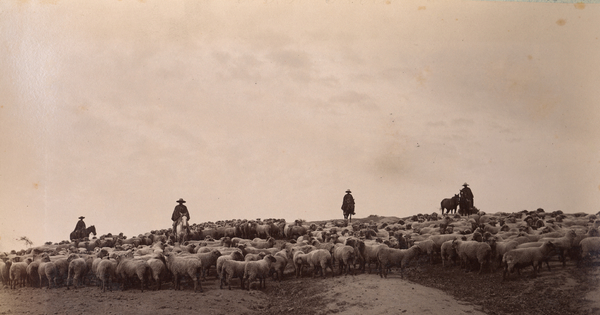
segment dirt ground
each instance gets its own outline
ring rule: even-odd
[[[265,289],[257,290],[255,282],[250,292],[239,289],[239,280],[232,280],[232,290],[219,289],[219,281],[211,274],[202,284],[204,292],[194,293],[191,283],[184,283],[184,290],[174,291],[169,283],[164,284],[160,291],[155,291],[154,283],[142,293],[138,287],[102,293],[97,286],[88,284],[84,287],[67,290],[64,286],[50,289],[26,287],[13,290],[5,287],[0,290],[0,314],[172,314],[178,311],[197,314],[260,314],[264,315],[295,314],[537,314],[600,314],[600,270],[597,265],[579,268],[572,264],[563,269],[558,261],[551,262],[552,271],[543,270],[536,278],[530,278],[530,270],[524,270],[521,278],[514,273],[508,281],[501,282],[501,271],[479,275],[475,272],[465,272],[457,266],[443,268],[439,262],[431,266],[425,259],[419,261],[406,271],[403,279],[395,269],[385,280],[374,274],[363,274],[329,277],[325,279],[306,276],[300,279],[295,279],[292,269],[286,269],[286,278],[281,282],[268,281]]]

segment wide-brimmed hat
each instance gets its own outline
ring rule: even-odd
[[[80,216],[79,219],[84,219],[85,217],[84,216]]]
[[[345,191],[347,192],[345,193],[351,193],[350,189],[349,189]]]
[[[462,185],[465,186],[469,186],[466,182]]]
[[[186,201],[181,198],[175,202],[181,203],[185,203]]]

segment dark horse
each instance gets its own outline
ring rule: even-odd
[[[479,210],[473,206],[473,200],[471,200],[464,198],[460,198],[459,204],[459,208],[458,213],[462,216],[468,215],[466,216],[468,216],[472,214],[476,214]]]
[[[70,236],[70,240],[74,240],[83,238],[88,237],[90,233],[93,233],[94,237],[96,234],[96,230],[94,225],[91,225],[85,229],[71,232]]]
[[[441,208],[442,216],[444,213],[444,209],[448,210],[447,211],[446,214],[450,214],[451,210],[455,214],[457,208],[459,204],[459,196],[460,195],[456,194],[451,198],[446,198],[441,201]]]

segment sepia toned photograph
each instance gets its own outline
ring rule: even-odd
[[[0,4],[0,314],[291,314],[600,314],[600,6],[594,1],[356,0],[91,0],[8,0]]]

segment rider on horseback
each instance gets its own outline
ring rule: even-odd
[[[74,230],[74,232],[80,231],[84,231],[86,229],[86,225],[84,221],[82,220],[86,217],[80,215],[79,220],[76,224],[76,226]]]
[[[175,233],[177,225],[178,220],[183,216],[186,216],[189,222],[190,216],[187,208],[183,203],[187,202],[181,198],[176,202],[180,203],[175,207],[173,214],[172,213],[173,228],[173,232]],[[186,228],[188,230],[188,234],[190,232],[189,229],[189,225],[187,225]]]

